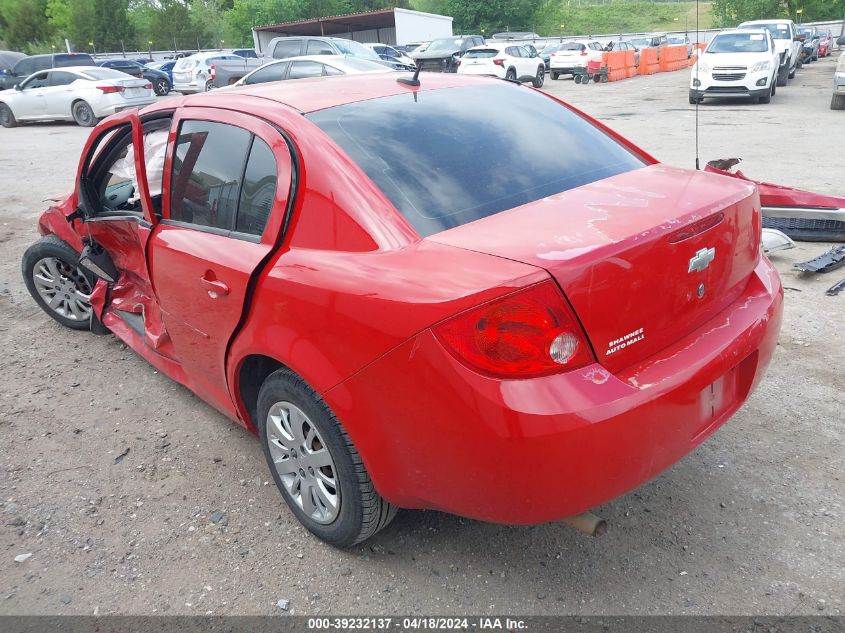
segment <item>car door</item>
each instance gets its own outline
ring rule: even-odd
[[[152,279],[168,332],[189,388],[227,414],[236,415],[227,384],[225,362],[229,342],[243,317],[252,277],[271,254],[282,231],[292,186],[293,168],[289,147],[279,131],[263,121],[240,112],[193,107],[176,116],[165,166],[162,219],[150,243],[149,257]]]
[[[74,97],[71,86],[80,77],[72,72],[60,70],[54,70],[49,72],[48,81],[48,86],[41,90],[45,96],[46,109],[47,115],[64,118],[69,118],[72,116],[71,111],[71,107]]]
[[[48,117],[47,110],[47,101],[46,96],[49,83],[49,71],[42,71],[34,74],[21,83],[21,88],[16,100],[16,118],[21,119],[45,119]]]

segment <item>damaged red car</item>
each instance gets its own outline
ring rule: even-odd
[[[734,414],[763,375],[776,346],[784,297],[778,274],[761,252],[761,208],[753,182],[665,166],[588,116],[542,92],[500,80],[429,74],[415,87],[384,74],[268,84],[159,102],[143,111],[117,114],[97,125],[83,151],[73,194],[44,213],[38,225],[42,236],[24,255],[22,272],[34,300],[52,317],[69,328],[114,334],[159,369],[259,436],[274,481],[292,512],[312,533],[335,545],[348,546],[372,536],[391,520],[397,508],[429,508],[492,522],[529,524],[569,518],[632,490],[683,457]]]

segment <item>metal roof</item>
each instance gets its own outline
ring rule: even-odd
[[[319,35],[328,36],[356,31],[395,27],[395,15],[393,9],[378,10],[317,18],[307,19],[290,22],[255,27],[253,31],[270,31],[287,35]]]

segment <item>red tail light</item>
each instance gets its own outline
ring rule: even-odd
[[[111,86],[98,86],[97,88],[105,94],[109,94],[120,93],[124,91],[125,87],[121,85],[113,85]]]
[[[455,62],[455,66],[457,67],[461,65],[461,61],[460,59],[456,59]]]
[[[564,297],[552,281],[547,281],[462,313],[435,327],[435,334],[457,358],[477,371],[498,377],[509,378],[528,378],[566,371],[595,362],[584,333]]]
[[[210,67],[210,77],[212,80],[216,78],[216,71],[215,66],[213,63]]]
[[[499,66],[503,66],[504,64],[504,59],[494,58],[493,61],[494,64]]]
[[[148,90],[150,90],[153,88],[152,84],[148,82],[142,87]]]

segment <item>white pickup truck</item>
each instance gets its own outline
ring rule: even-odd
[[[803,44],[798,35],[796,26],[792,20],[784,19],[774,19],[772,20],[762,20],[743,22],[736,28],[741,29],[756,29],[765,28],[770,32],[780,58],[780,64],[777,77],[777,86],[785,86],[789,79],[794,78],[797,69],[801,67],[801,53]]]

